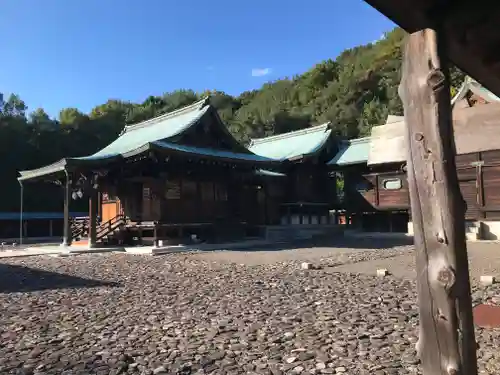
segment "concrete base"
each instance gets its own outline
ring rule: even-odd
[[[61,253],[61,249],[60,248],[49,250],[38,248],[29,248],[18,250],[12,250],[0,251],[0,258],[8,258],[27,257],[43,255],[57,255]]]
[[[290,225],[282,225],[268,226],[264,227],[264,236],[267,241],[274,242],[288,242],[296,240],[302,240],[311,239],[316,236],[329,235],[335,233],[339,233],[343,231],[343,225],[329,224],[324,225],[322,224],[292,224]]]
[[[211,244],[174,245],[161,247],[147,246],[123,247],[123,246],[91,248],[83,245],[77,246],[50,245],[44,246],[31,247],[27,249],[0,252],[0,258],[45,255],[64,257],[82,254],[98,254],[116,252],[124,252],[128,254],[143,255],[158,255],[183,252],[229,250],[248,249],[281,244],[293,241],[248,240],[239,242]]]
[[[345,230],[344,232],[344,236],[350,237],[369,238],[386,238],[391,239],[412,238],[413,234],[406,233],[388,232],[367,232],[355,230]]]
[[[500,241],[500,221],[492,221],[480,220],[478,221],[466,221],[465,225],[466,227],[466,239],[469,241]],[[409,221],[408,226],[408,235],[414,235],[413,223]]]
[[[231,250],[247,249],[256,247],[265,246],[275,245],[277,244],[286,243],[286,241],[279,241],[257,240],[247,240],[249,241],[234,242],[230,243],[208,244],[177,245],[173,246],[157,247],[150,247],[150,254],[155,255],[159,255],[163,254],[181,252],[204,251]],[[129,253],[129,247],[125,250]]]

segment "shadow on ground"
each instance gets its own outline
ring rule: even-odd
[[[4,293],[25,292],[71,288],[115,287],[120,285],[117,283],[88,279],[54,272],[31,268],[23,266],[6,264],[0,264],[0,294]]]

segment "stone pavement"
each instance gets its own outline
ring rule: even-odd
[[[415,284],[412,279],[393,276],[380,278],[369,275],[331,271],[334,266],[396,258],[412,253],[411,246],[363,248],[367,243],[354,242],[341,248],[328,247],[175,254],[158,257],[121,254],[87,254],[67,258],[41,257],[0,259],[0,374],[273,374],[419,374],[420,370],[415,351],[418,319]],[[480,368],[483,374],[500,374],[499,331],[477,329]],[[475,300],[484,300],[497,291],[495,286],[487,288],[475,286]],[[310,270],[300,270],[303,260],[324,268]]]

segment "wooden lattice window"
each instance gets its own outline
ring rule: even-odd
[[[170,180],[166,182],[165,198],[168,200],[177,200],[181,199],[181,190],[180,181],[178,180]]]

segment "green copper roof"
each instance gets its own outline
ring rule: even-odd
[[[210,107],[206,98],[191,105],[149,120],[134,125],[126,126],[121,135],[113,142],[103,149],[89,157],[96,157],[111,156],[125,153],[145,144],[151,142],[168,139],[180,134],[199,121]]]
[[[272,159],[249,153],[247,154],[215,149],[181,145],[165,141],[150,142],[151,147],[160,151],[172,151],[178,153],[192,154],[194,156],[198,155],[203,156],[208,156],[223,159],[233,160],[252,161],[258,163],[269,163],[273,162]]]
[[[184,132],[199,121],[211,108],[207,98],[178,110],[135,125],[126,126],[124,130],[116,140],[101,150],[89,156],[63,159],[57,162],[35,170],[21,171],[19,179],[21,181],[65,171],[68,167],[81,166],[105,165],[149,150],[164,151],[170,153],[178,153],[190,154],[194,157],[202,156],[220,159],[231,159],[237,161],[242,161],[267,164],[276,162],[272,159],[253,154],[241,146],[242,152],[237,152],[188,146],[177,144],[171,141],[172,138]]]
[[[470,77],[466,77],[461,87],[457,93],[452,99],[451,104],[452,106],[457,102],[466,97],[467,93],[470,91],[476,95],[482,98],[488,102],[499,102],[500,98],[485,88],[475,80]]]
[[[198,147],[182,145],[166,141],[156,141],[147,143],[125,153],[118,155],[111,156],[107,155],[101,157],[93,155],[88,157],[63,159],[48,166],[34,170],[22,171],[18,180],[22,181],[52,174],[59,172],[63,172],[67,167],[76,166],[86,166],[90,167],[94,165],[101,166],[112,162],[144,153],[148,151],[155,151],[162,152],[169,155],[174,154],[183,154],[194,158],[204,157],[235,162],[251,162],[260,165],[267,165],[278,164],[274,160],[250,153],[242,153]]]
[[[369,155],[370,145],[370,137],[364,137],[366,138],[361,138],[342,142],[339,152],[335,156],[332,160],[327,163],[328,165],[335,166],[335,165],[340,166],[367,163]]]
[[[249,150],[255,154],[276,160],[287,160],[296,158],[302,156],[313,154],[321,150],[326,143],[331,133],[328,123],[322,125],[269,137],[257,139],[253,139],[250,144]]]

